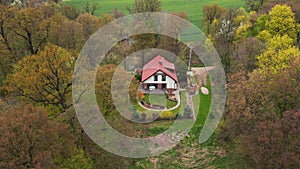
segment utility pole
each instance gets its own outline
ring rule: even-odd
[[[189,46],[190,50],[189,55],[189,59],[188,70],[191,71],[191,62],[192,50],[193,48],[191,44]]]

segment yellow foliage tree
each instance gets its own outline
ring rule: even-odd
[[[72,74],[74,65],[76,58],[76,54],[67,50],[54,45],[46,45],[43,51],[39,51],[37,55],[32,55],[24,57],[22,60],[15,65],[15,73],[9,76],[5,83],[5,88],[9,93],[14,94],[23,98],[29,99],[32,101],[46,105],[54,105],[59,107],[63,112],[72,105],[71,100]]]
[[[284,69],[289,67],[290,63],[293,58],[299,57],[300,53],[299,49],[294,46],[293,45],[294,40],[287,35],[281,36],[278,36],[280,35],[274,37],[269,40],[266,48],[262,54],[258,56],[257,57],[258,62],[258,66],[262,72],[270,72],[275,73],[280,69]]]
[[[267,29],[270,33],[272,35],[280,35],[282,36],[286,34],[287,35],[291,38],[295,40],[297,39],[298,26],[295,20],[295,15],[290,7],[286,5],[275,5],[269,13],[269,19],[266,23]]]

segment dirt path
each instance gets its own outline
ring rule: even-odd
[[[196,78],[197,78],[198,82],[198,86],[201,87],[203,83],[205,85],[207,84],[206,80],[207,80],[208,71],[213,69],[214,67],[212,66],[210,67],[200,67],[202,68],[197,67],[193,67],[191,68],[194,73],[193,73]]]
[[[192,111],[194,121],[195,119],[196,121],[196,114],[194,108],[192,97],[192,95],[190,95],[187,91],[186,93],[186,97],[187,101],[186,99],[188,107],[190,107]]]

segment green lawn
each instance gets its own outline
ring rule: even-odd
[[[190,21],[192,21],[195,25],[200,26],[203,15],[202,12],[202,7],[210,4],[214,4],[215,3],[228,8],[237,8],[245,5],[245,1],[243,0],[162,0],[162,7],[163,11],[168,12],[179,12],[183,11],[187,13],[189,17]],[[99,9],[96,11],[96,15],[99,16],[106,13],[110,13],[113,9],[117,8],[122,11],[128,14],[126,7],[127,6],[131,6],[134,4],[134,0],[90,0],[90,2],[98,2],[99,4]],[[86,0],[66,0],[65,3],[74,5],[83,8],[85,4]]]
[[[205,87],[208,88],[209,92],[209,94],[208,95],[204,95],[199,88],[199,94],[195,96],[192,98],[193,100],[195,110],[199,110],[198,111],[198,112],[196,111],[197,115],[196,124],[200,124],[201,128],[202,128],[204,124],[210,109],[211,103],[211,89],[210,80],[208,76],[207,79],[207,85],[203,87]],[[200,105],[199,103],[200,101]]]
[[[157,105],[161,106],[166,107],[167,103],[167,99],[165,94],[146,94],[143,96],[145,96],[144,100],[149,104],[153,105]]]

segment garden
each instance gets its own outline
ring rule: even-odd
[[[184,91],[180,91],[180,103],[178,106],[178,102],[172,101],[168,99],[167,99],[166,95],[162,94],[141,94],[138,102],[143,102],[150,105],[154,105],[158,107],[161,107],[163,109],[147,109],[140,104],[139,103],[135,103],[134,105],[135,109],[133,112],[133,118],[138,121],[142,121],[147,122],[145,121],[162,120],[166,120],[185,119],[189,119],[193,118],[192,111],[187,105],[186,96],[186,92]]]

